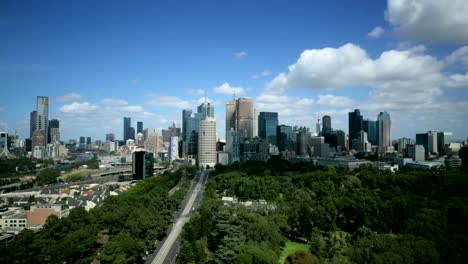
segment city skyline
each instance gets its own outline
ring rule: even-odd
[[[453,132],[453,139],[465,139],[468,134],[468,72],[468,31],[468,17],[456,26],[451,19],[453,10],[461,3],[445,2],[426,4],[411,22],[400,18],[408,10],[392,3],[370,1],[356,9],[352,3],[340,2],[341,10],[336,9],[337,3],[322,3],[319,8],[311,3],[290,3],[286,6],[276,3],[249,3],[253,8],[244,8],[247,3],[240,2],[223,7],[211,4],[178,8],[148,2],[128,8],[118,3],[110,7],[98,3],[84,2],[71,5],[35,3],[25,6],[15,3],[5,3],[6,16],[0,22],[0,32],[10,40],[0,44],[3,61],[0,65],[0,86],[8,92],[8,97],[2,97],[0,107],[0,130],[11,133],[16,130],[22,139],[30,136],[30,117],[38,96],[48,96],[49,120],[60,120],[60,140],[77,139],[81,136],[90,136],[94,139],[104,139],[106,133],[113,132],[117,139],[122,139],[123,117],[131,117],[136,128],[136,121],[142,121],[145,128],[156,128],[159,132],[173,123],[182,124],[181,109],[194,109],[204,101],[204,90],[208,90],[209,100],[216,110],[217,138],[225,138],[225,103],[234,96],[254,99],[257,112],[278,112],[279,124],[305,126],[313,129],[318,118],[328,115],[333,119],[333,129],[348,132],[348,113],[360,108],[362,117],[375,121],[378,113],[389,112],[392,120],[392,139],[404,137],[414,138],[415,134],[432,130]],[[448,28],[442,29],[429,23],[434,29],[428,33],[425,27],[428,12]],[[229,32],[239,35],[234,42]],[[189,23],[195,26],[191,29],[185,28]],[[240,17],[247,23],[237,23]],[[264,15],[256,17],[260,9]],[[338,14],[342,19],[335,21]]]

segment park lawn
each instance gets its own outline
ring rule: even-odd
[[[63,174],[58,178],[65,181],[72,180],[76,180],[76,179],[85,177],[85,176],[94,174],[100,171],[97,169],[82,169],[78,170],[72,170],[71,172]]]
[[[294,253],[297,251],[304,250],[309,251],[308,245],[290,241],[287,241],[285,246],[281,252],[281,253],[278,264],[283,264],[286,258],[289,254]]]

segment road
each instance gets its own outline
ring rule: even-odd
[[[189,221],[194,203],[199,200],[198,198],[203,192],[203,187],[206,182],[208,176],[208,172],[202,172],[196,183],[192,189],[188,192],[189,198],[182,211],[182,212],[173,225],[173,227],[170,232],[163,244],[157,253],[155,257],[151,263],[154,264],[173,263],[173,257],[169,258],[168,257],[177,240],[181,235],[182,229],[185,223]]]

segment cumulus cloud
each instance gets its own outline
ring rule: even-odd
[[[82,98],[80,94],[74,93],[70,93],[59,97],[58,100],[58,101],[62,103],[77,102],[81,101]]]
[[[252,79],[256,79],[269,76],[273,73],[269,70],[267,69],[261,72],[257,73],[256,73],[251,76]]]
[[[356,105],[356,101],[353,99],[348,97],[332,95],[333,94],[328,94],[324,95],[319,95],[319,98],[317,102],[317,105],[328,107],[333,107],[340,108],[347,107],[351,108]]]
[[[378,38],[383,35],[385,31],[384,30],[382,27],[378,26],[374,28],[366,35],[369,37],[374,38]]]
[[[120,99],[104,98],[106,99],[102,99],[101,102],[102,104],[112,106],[117,106],[128,105],[128,102],[126,100]]]
[[[349,43],[337,48],[329,48],[306,50],[302,53],[296,63],[289,66],[287,72],[281,73],[265,86],[268,93],[283,93],[289,88],[309,88],[313,89],[334,88],[343,88],[355,86],[366,86],[374,88],[371,94],[372,98],[387,101],[410,100],[414,102],[423,102],[441,93],[439,85],[443,78],[441,71],[444,64],[433,57],[423,53],[421,48],[405,50],[391,50],[383,52],[375,59],[370,58],[366,51],[356,45]]]
[[[247,52],[243,51],[239,51],[239,52],[234,53],[235,58],[239,59],[246,58],[247,56]]]
[[[90,114],[94,112],[98,109],[98,106],[94,104],[87,102],[80,103],[76,102],[67,105],[63,105],[60,109],[60,112],[66,114]]]
[[[120,108],[121,111],[129,113],[143,113],[144,111],[143,107],[141,106],[124,106]]]
[[[217,87],[216,87],[212,90],[216,93],[226,95],[233,95],[234,91],[236,95],[244,95],[246,94],[246,90],[244,88],[240,87],[235,87],[230,85],[230,84],[226,82],[221,85]]]
[[[464,69],[468,69],[468,46],[465,46],[461,47],[452,52],[445,60],[445,61],[448,65],[453,64],[460,63],[466,68]]]
[[[452,43],[461,44],[468,43],[468,1],[464,0],[439,0],[435,1],[419,0],[388,0],[388,4],[385,16],[388,22],[393,25],[398,33],[405,38],[417,41],[423,41],[439,43]]]
[[[279,118],[281,122],[291,124],[289,125],[298,124],[308,124],[312,122],[311,115],[312,117],[312,107],[314,100],[309,98],[305,98],[293,97],[285,95],[271,94],[265,93],[261,93],[255,100],[257,111],[267,111],[278,112]]]

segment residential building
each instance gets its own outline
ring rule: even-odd
[[[204,167],[214,167],[217,161],[216,144],[216,121],[214,117],[207,117],[199,121],[199,130],[198,143],[199,141],[198,148],[198,165]]]

